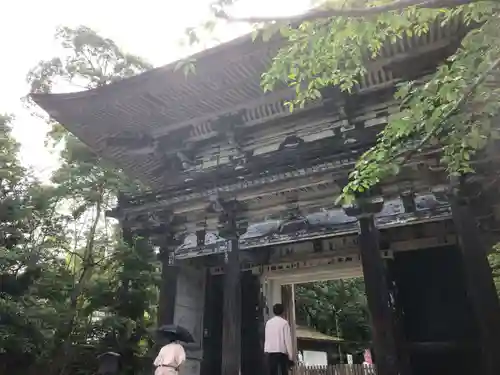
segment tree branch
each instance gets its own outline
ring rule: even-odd
[[[398,153],[389,160],[392,161],[400,157],[404,156],[402,163],[408,161],[415,152],[419,151],[430,141],[432,137],[436,135],[442,124],[450,118],[456,111],[460,109],[474,92],[479,85],[484,82],[490,73],[498,67],[500,66],[500,57],[492,62],[488,68],[480,75],[476,78],[472,85],[471,84],[462,96],[448,112],[440,118],[440,119],[421,141],[414,147],[409,150],[405,150]]]
[[[409,7],[415,6],[421,8],[450,8],[475,2],[488,0],[398,0],[384,5],[359,8],[331,9],[319,9],[313,10],[301,15],[284,17],[283,16],[265,17],[234,17],[229,15],[223,11],[217,11],[216,17],[232,22],[262,23],[275,21],[279,21],[291,23],[310,21],[324,18],[337,17],[362,17],[380,14],[391,11],[401,11]]]
[[[78,252],[66,249],[64,251],[72,256],[74,256],[78,258],[83,261],[85,260],[82,254],[79,254]]]

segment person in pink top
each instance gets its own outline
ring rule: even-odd
[[[160,351],[158,355],[154,361],[154,366],[156,366],[155,375],[177,375],[179,371],[179,367],[185,362],[186,358],[186,354],[184,349],[182,345],[177,341],[172,340],[171,342],[163,346]]]
[[[294,356],[292,343],[290,326],[287,320],[283,318],[284,308],[282,304],[275,304],[273,307],[273,312],[275,316],[267,321],[265,328],[265,339],[264,350],[268,357],[269,375],[287,375],[290,368],[294,361]]]

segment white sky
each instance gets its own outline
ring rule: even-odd
[[[17,0],[1,2],[0,43],[2,54],[0,61],[0,113],[10,113],[15,114],[14,133],[22,145],[21,158],[25,164],[33,167],[43,177],[47,177],[52,169],[57,166],[57,158],[44,148],[44,142],[47,128],[42,121],[32,117],[22,106],[19,99],[27,93],[29,89],[25,82],[26,72],[41,60],[50,58],[56,55],[57,47],[53,38],[57,26],[73,26],[84,25],[93,29],[105,37],[111,38],[123,49],[147,59],[156,66],[163,65],[179,58],[185,54],[179,46],[179,42],[186,27],[195,26],[206,18],[210,0],[148,0],[134,1],[112,0],[87,0],[83,2],[72,2],[65,0]],[[292,14],[305,10],[310,0],[240,0],[241,4],[234,12],[238,15],[257,15]],[[245,28],[242,24],[225,32],[224,39],[231,39],[241,34]]]

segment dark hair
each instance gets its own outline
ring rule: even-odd
[[[284,311],[284,307],[283,304],[279,303],[278,303],[273,306],[273,312],[276,316],[280,316],[283,315]]]

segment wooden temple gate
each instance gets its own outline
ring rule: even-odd
[[[33,100],[101,156],[108,159],[151,187],[151,191],[138,196],[121,196],[118,207],[109,214],[119,219],[124,230],[145,237],[159,249],[163,265],[158,324],[179,323],[192,331],[196,342],[187,347],[189,361],[181,373],[188,375],[250,375],[264,373],[263,326],[277,289],[273,284],[273,274],[286,272],[291,279],[305,269],[319,277],[363,274],[373,329],[374,357],[379,375],[500,374],[500,309],[486,257],[487,246],[498,239],[483,230],[498,228],[496,191],[472,202],[481,186],[481,177],[498,168],[497,155],[486,155],[477,160],[477,180],[450,183],[439,166],[438,150],[430,150],[407,163],[397,180],[388,181],[369,197],[350,207],[337,208],[334,203],[356,159],[373,144],[389,115],[399,109],[392,96],[396,82],[423,77],[456,49],[457,39],[468,31],[457,21],[443,27],[437,22],[427,36],[407,38],[384,47],[383,57],[372,64],[352,95],[334,89],[324,91],[322,98],[291,114],[282,103],[294,94],[289,88],[264,95],[259,86],[260,76],[283,41],[277,37],[268,43],[252,42],[249,36],[196,55],[198,74],[186,78],[172,64],[95,90],[69,94],[33,94]]]

